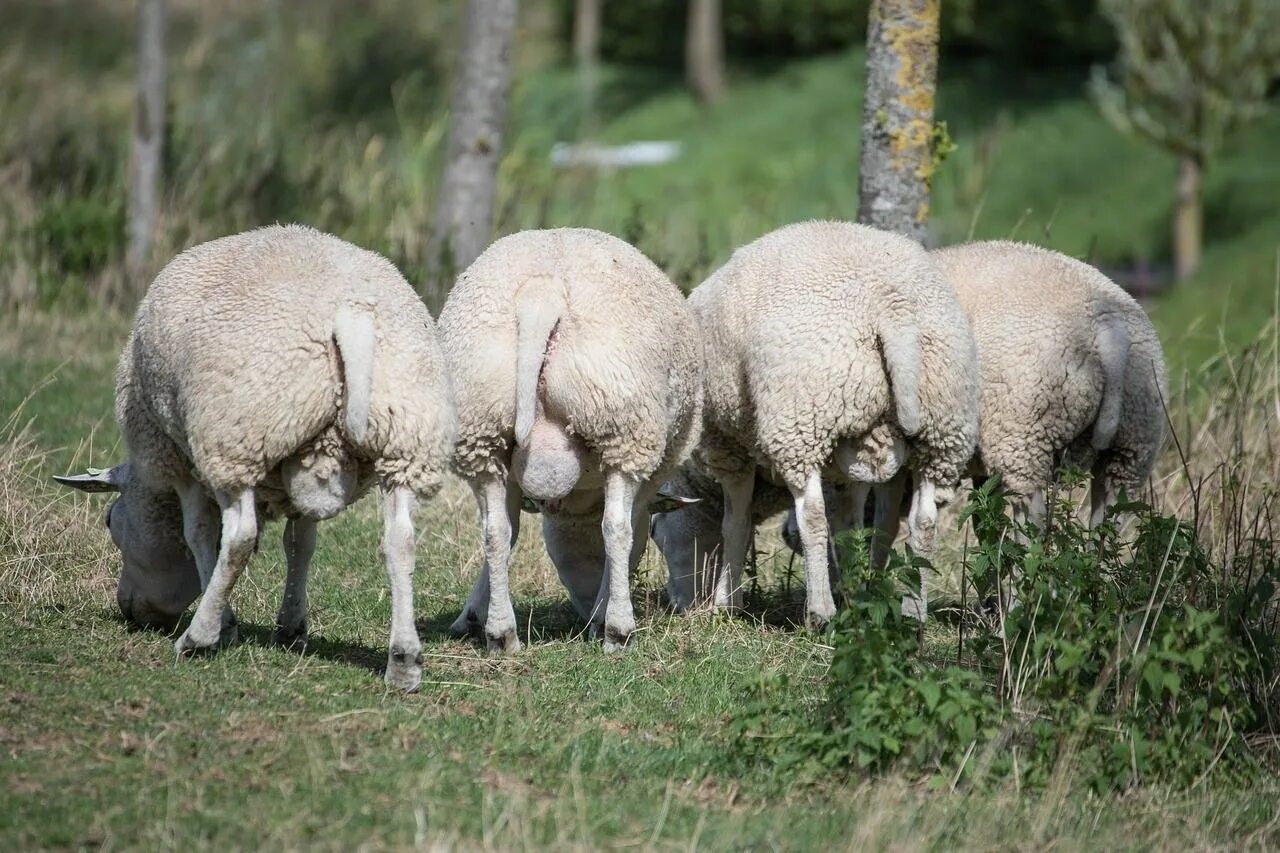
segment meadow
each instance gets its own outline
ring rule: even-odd
[[[1066,760],[1045,784],[894,766],[872,772],[781,769],[767,749],[742,757],[739,718],[763,678],[786,677],[788,703],[805,712],[823,703],[837,639],[796,628],[802,590],[773,524],[763,528],[745,617],[672,616],[661,592],[666,570],[651,548],[635,580],[639,630],[625,655],[607,657],[582,634],[527,515],[511,577],[526,650],[501,658],[446,635],[479,569],[478,516],[468,490],[456,481],[418,513],[417,610],[426,663],[421,691],[402,697],[381,686],[389,608],[373,499],[321,527],[312,585],[311,640],[301,655],[270,646],[270,629],[285,574],[275,523],[235,593],[243,642],[215,655],[176,661],[170,636],[130,629],[115,613],[116,553],[102,525],[103,501],[56,489],[50,475],[117,460],[122,451],[111,411],[114,362],[128,330],[131,289],[120,260],[129,101],[129,4],[103,1],[44,18],[42,3],[16,1],[0,11],[0,113],[26,120],[0,123],[0,650],[0,847],[32,848],[671,848],[1024,849],[1274,848],[1280,840],[1275,738],[1265,721],[1240,739],[1255,769],[1218,762],[1185,784],[1156,779],[1099,792]],[[414,282],[424,280],[423,260],[443,136],[441,71],[449,59],[447,4],[410,17],[402,0],[373,3],[358,16],[336,1],[271,19],[254,4],[175,2],[174,111],[166,215],[157,261],[197,240],[276,219],[305,221],[389,254]],[[609,66],[594,117],[582,113],[572,74],[525,39],[509,151],[502,168],[499,231],[553,224],[591,224],[634,241],[688,289],[741,243],[787,221],[855,212],[861,51],[736,71],[730,97],[707,113],[661,71]],[[1172,441],[1144,498],[1192,531],[1221,582],[1233,584],[1261,543],[1274,542],[1280,504],[1280,310],[1280,171],[1274,114],[1244,131],[1209,173],[1205,267],[1193,281],[1148,302],[1170,357]],[[936,178],[934,215],[938,241],[1011,236],[1043,243],[1125,273],[1165,256],[1173,163],[1109,129],[1083,95],[1081,74],[1068,68],[1017,74],[971,58],[944,65],[938,108],[958,146]],[[586,129],[601,140],[680,139],[684,154],[669,166],[611,174],[550,169],[549,147]],[[971,542],[954,517],[939,563],[944,599],[964,588],[956,569]],[[926,662],[957,659],[958,622],[939,618],[924,633]]]

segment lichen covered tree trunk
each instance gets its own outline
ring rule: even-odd
[[[468,266],[483,251],[492,234],[497,172],[503,149],[503,136],[511,74],[511,52],[517,20],[517,0],[469,0],[463,45],[458,60],[451,105],[451,123],[445,165],[429,249],[429,294],[439,304],[454,275]]]
[[[131,156],[126,265],[129,281],[128,288],[135,297],[145,291],[147,266],[155,234],[160,202],[166,105],[165,0],[140,0],[138,21],[137,85]]]
[[[1203,167],[1200,161],[1196,156],[1184,154],[1179,159],[1179,171],[1176,185],[1173,242],[1176,280],[1182,281],[1195,274],[1200,265],[1202,246],[1202,206],[1201,191]]]
[[[721,0],[689,0],[685,55],[687,80],[694,93],[703,103],[712,104],[720,100],[724,93],[724,51]]]
[[[860,199],[859,220],[874,227],[900,232],[922,241],[926,235],[933,161],[932,140],[939,37],[939,0],[872,0],[867,37],[867,67],[860,160],[859,189]]]

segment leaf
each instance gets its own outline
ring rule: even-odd
[[[917,689],[924,701],[926,708],[932,712],[936,707],[941,695],[941,689],[937,684],[927,681],[923,681],[918,684]]]

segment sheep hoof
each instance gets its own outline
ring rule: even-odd
[[[495,635],[486,633],[487,645],[489,653],[512,654],[521,651],[522,644],[519,640],[516,631],[512,628]]]
[[[807,630],[817,633],[825,632],[834,614],[834,606],[829,612],[821,612],[814,610],[808,610],[805,615],[805,626]]]
[[[603,633],[603,650],[605,654],[617,654],[623,652],[627,647],[631,634],[629,631],[625,632],[617,628],[606,626]]]
[[[450,636],[455,639],[474,638],[478,639],[483,629],[483,625],[476,614],[470,610],[466,610],[453,622],[448,630]]]
[[[219,647],[222,635],[204,636],[202,632],[196,630],[193,623],[179,638],[175,643],[175,651],[178,657],[191,657],[199,653],[210,652]],[[225,629],[232,634],[231,642],[238,630],[234,624]]]
[[[398,647],[392,647],[389,652],[385,678],[386,687],[407,693],[411,693],[417,690],[421,683],[422,663],[423,659],[420,651],[411,651]]]
[[[293,625],[287,625],[277,624],[273,637],[273,642],[277,645],[290,650],[302,650],[306,645],[308,637],[308,627],[305,620]]]

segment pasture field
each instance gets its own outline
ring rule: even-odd
[[[513,572],[516,606],[528,647],[513,657],[496,657],[445,635],[478,569],[477,516],[468,491],[456,482],[419,512],[416,602],[427,664],[421,691],[408,697],[385,692],[381,680],[389,607],[378,549],[376,506],[370,499],[322,527],[312,587],[311,641],[302,655],[269,646],[270,627],[284,578],[277,523],[265,528],[261,551],[235,591],[243,642],[216,655],[175,662],[170,636],[129,629],[114,612],[115,551],[102,525],[103,501],[54,490],[50,474],[118,457],[118,435],[110,414],[112,370],[128,322],[112,317],[57,318],[31,313],[0,325],[0,411],[6,419],[0,456],[0,847],[207,848],[238,846],[345,848],[355,847],[562,848],[1110,849],[1266,847],[1280,843],[1280,785],[1218,774],[1185,788],[1141,787],[1124,794],[1096,795],[1064,775],[1042,790],[1021,791],[1015,781],[977,787],[893,774],[796,781],[767,764],[728,761],[726,725],[760,674],[787,674],[798,706],[818,703],[831,648],[826,639],[793,628],[801,596],[773,534],[760,537],[760,578],[744,618],[676,617],[666,611],[661,590],[664,569],[649,549],[635,591],[641,628],[628,652],[611,658],[583,637],[527,517]],[[1246,407],[1222,390],[1177,404],[1172,416],[1191,425],[1181,441],[1196,454],[1186,474],[1170,452],[1156,489],[1176,510],[1187,494],[1178,477],[1201,477],[1206,532],[1230,526],[1212,517],[1221,493],[1209,481],[1226,465],[1251,488],[1275,490],[1274,365],[1266,355]],[[955,645],[954,629],[933,622],[925,646],[941,657]]]

